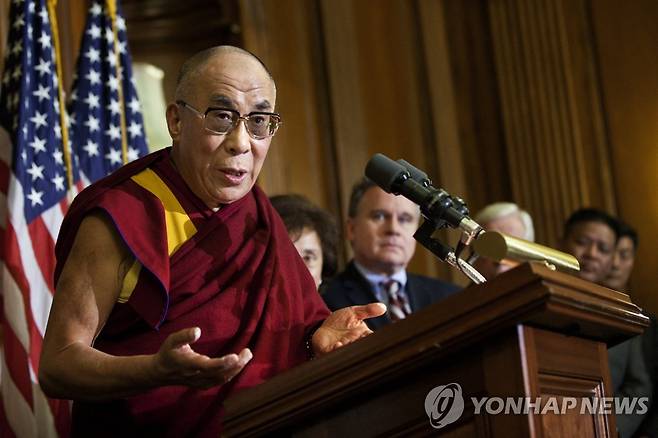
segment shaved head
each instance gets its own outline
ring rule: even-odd
[[[189,98],[193,85],[198,77],[198,75],[203,69],[209,61],[217,57],[229,54],[238,54],[246,56],[256,61],[263,69],[274,85],[274,81],[269,70],[263,62],[254,54],[244,49],[233,46],[224,45],[210,48],[197,53],[187,60],[181,68],[177,80],[175,95],[175,100],[184,100]]]

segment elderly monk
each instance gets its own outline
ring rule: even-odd
[[[257,384],[316,355],[324,354],[371,333],[362,320],[384,314],[385,307],[377,303],[343,309],[330,315],[281,221],[263,192],[254,186],[280,118],[275,111],[276,87],[266,67],[253,55],[236,47],[223,46],[202,51],[183,64],[176,91],[176,102],[169,105],[165,114],[173,146],[147,156],[128,165],[83,191],[76,199],[65,218],[56,247],[56,292],[44,340],[39,373],[40,384],[49,396],[73,399],[73,434],[77,436],[219,436],[223,401],[232,393]]]

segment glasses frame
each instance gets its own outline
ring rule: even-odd
[[[203,124],[206,131],[218,135],[225,135],[230,133],[239,125],[240,121],[243,121],[248,134],[252,138],[256,140],[262,140],[274,136],[278,129],[282,123],[281,115],[277,113],[255,111],[243,116],[236,110],[228,108],[218,107],[208,107],[203,113],[182,100],[177,100],[176,104],[188,109],[194,112],[198,116],[204,120]],[[238,117],[233,119],[234,121],[230,129],[225,132],[220,132],[207,128],[207,114],[212,111],[219,111],[226,111],[236,115]],[[258,136],[251,132],[248,123],[251,116],[264,115],[271,117],[274,121],[274,127],[272,133],[264,136]]]

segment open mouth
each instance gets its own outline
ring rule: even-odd
[[[247,173],[243,170],[229,169],[223,169],[222,171],[227,174],[230,175],[240,177]]]
[[[223,169],[220,170],[225,176],[228,181],[233,184],[240,184],[245,178],[247,174],[246,170],[227,168]]]

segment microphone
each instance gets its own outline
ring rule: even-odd
[[[432,186],[432,181],[426,173],[414,166],[410,163],[403,159],[398,159],[397,163],[401,164],[407,171],[410,175],[411,178],[420,183],[424,186],[428,187]]]
[[[442,189],[436,189],[432,186],[432,182],[427,174],[410,163],[403,159],[398,159],[397,163],[401,164],[409,173],[412,179],[422,184],[423,186],[437,190],[443,193],[447,196],[450,196],[454,208],[463,215],[468,216],[469,212],[465,202],[460,198],[451,196]]]
[[[431,182],[425,173],[403,160],[396,162],[382,154],[377,153],[366,164],[365,175],[374,182],[386,192],[401,195],[419,205],[424,216],[438,224],[445,223],[454,228],[460,228],[466,235],[466,245],[483,229],[468,216],[468,211],[464,212],[465,206],[462,201],[455,203],[452,198],[445,190],[432,187]]]

